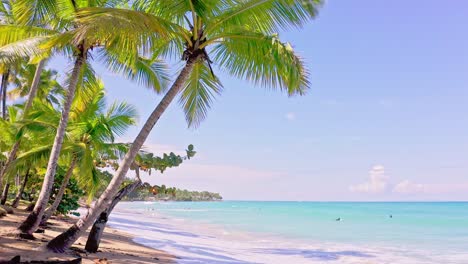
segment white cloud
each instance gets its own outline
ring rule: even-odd
[[[372,168],[369,172],[369,177],[368,181],[358,184],[349,186],[349,190],[353,192],[368,193],[382,193],[386,191],[387,190],[388,182],[388,178],[385,174],[385,170],[383,166],[381,165],[376,165],[372,167]]]
[[[414,183],[409,180],[404,180],[394,186],[393,191],[393,192],[398,193],[404,194],[415,193],[422,193],[426,192],[427,186],[423,184],[420,184]]]
[[[294,112],[290,112],[286,114],[285,117],[287,120],[292,121],[296,119],[296,114]]]

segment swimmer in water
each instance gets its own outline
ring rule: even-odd
[[[342,219],[340,217],[335,220],[336,221],[342,221]]]

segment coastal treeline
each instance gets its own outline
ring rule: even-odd
[[[219,193],[215,193],[206,191],[191,191],[184,189],[179,189],[175,187],[167,187],[164,185],[152,185],[148,183],[144,183],[133,192],[127,196],[124,200],[133,201],[221,201],[222,197]]]
[[[28,205],[29,213],[13,233],[22,238],[31,239],[40,226],[47,228],[47,220],[55,214],[63,213],[76,206],[76,200],[84,197],[90,209],[65,231],[46,243],[42,249],[55,252],[63,252],[69,248],[92,226],[104,221],[118,202],[141,185],[140,172],[153,170],[161,173],[169,168],[177,166],[194,155],[193,145],[188,146],[186,156],[144,152],[144,143],[167,109],[176,99],[183,110],[188,126],[197,127],[206,117],[215,97],[222,93],[223,86],[217,74],[222,71],[232,76],[272,90],[281,90],[289,96],[305,94],[310,87],[309,74],[301,57],[297,55],[290,43],[282,42],[277,32],[301,27],[317,15],[321,0],[247,0],[243,1],[193,0],[158,1],[154,0],[96,0],[6,0],[0,2],[0,112],[0,177],[1,203],[14,207]],[[161,100],[157,103],[147,119],[138,124],[136,108],[124,102],[107,103],[105,87],[95,64],[107,67],[107,71],[132,81],[161,95]],[[134,124],[141,128],[132,142],[120,142],[116,141]],[[53,60],[58,57],[64,58],[70,65],[65,69],[53,68]],[[94,251],[99,243],[99,234],[95,233],[90,242],[90,251]],[[174,58],[180,59],[180,63],[173,64]],[[130,173],[135,175],[129,183]],[[112,177],[103,177],[108,172]],[[205,195],[191,195],[199,198]]]

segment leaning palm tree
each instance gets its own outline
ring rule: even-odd
[[[0,53],[18,57],[25,56],[33,56],[37,60],[43,59],[55,53],[62,52],[73,56],[74,64],[68,80],[68,88],[60,120],[52,148],[40,194],[34,209],[24,222],[18,228],[21,236],[30,237],[37,228],[46,207],[54,181],[54,177],[68,122],[71,105],[75,95],[76,88],[91,67],[88,62],[89,53],[95,50],[104,50],[114,58],[114,67],[125,67],[132,70],[125,73],[128,77],[144,83],[158,91],[162,90],[160,67],[155,63],[141,59],[142,52],[148,51],[157,40],[168,37],[173,31],[173,24],[157,17],[140,11],[113,7],[120,1],[52,1],[23,0],[17,2],[16,10],[25,12],[17,15],[21,17],[34,16],[41,12],[31,12],[31,5],[49,3],[45,9],[60,15],[60,19],[54,20],[66,25],[69,31],[59,31],[50,29],[27,27],[28,35],[35,34],[37,36],[29,37],[1,48]],[[6,33],[0,36],[0,40],[15,37],[21,32],[21,28],[10,27],[2,31]]]
[[[261,0],[229,1],[208,0],[204,1],[181,0],[169,1],[137,1],[133,5],[139,10],[168,19],[180,26],[172,40],[159,42],[158,49],[153,50],[155,56],[181,56],[184,62],[184,66],[170,88],[147,120],[120,164],[105,192],[90,209],[87,215],[81,218],[71,227],[48,243],[47,248],[52,251],[61,252],[75,242],[109,204],[117,193],[138,152],[158,120],[176,96],[180,94],[180,101],[185,111],[189,125],[197,125],[205,116],[215,94],[221,93],[221,82],[215,76],[211,66],[214,62],[230,74],[236,77],[249,80],[269,88],[276,88],[287,91],[288,95],[304,94],[309,87],[308,75],[302,61],[294,52],[290,44],[281,42],[275,32],[281,28],[299,27],[316,15],[320,0],[297,1],[293,0]]]
[[[62,197],[76,166],[78,176],[81,184],[87,192],[90,198],[94,197],[95,192],[99,186],[96,170],[95,163],[101,153],[107,153],[116,151],[118,145],[114,144],[115,137],[123,135],[129,127],[135,124],[136,114],[136,110],[131,106],[124,103],[114,103],[105,111],[106,105],[104,95],[104,86],[100,81],[95,87],[91,88],[93,91],[83,98],[78,97],[73,104],[70,116],[71,122],[68,130],[70,131],[69,147],[72,151],[70,164],[53,203],[45,212],[41,222],[44,223],[54,214],[61,201]]]

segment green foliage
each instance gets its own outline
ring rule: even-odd
[[[216,96],[222,92],[222,84],[211,67],[215,65],[221,70],[237,78],[244,79],[265,87],[285,91],[288,95],[303,94],[309,89],[309,74],[302,59],[294,51],[290,44],[281,42],[276,32],[302,26],[316,16],[322,0],[246,0],[242,1],[208,0],[199,1],[175,0],[170,1],[144,0],[125,1],[111,0],[96,1],[18,0],[0,2],[0,72],[8,70],[11,76],[9,97],[13,99],[26,96],[30,90],[35,68],[33,64],[61,53],[70,58],[80,54],[87,58],[93,57],[102,62],[112,71],[158,92],[166,91],[169,76],[163,58],[182,58],[195,64],[181,90],[179,102],[184,110],[189,126],[196,126],[204,119]],[[76,208],[78,199],[86,193],[90,197],[102,192],[104,187],[110,180],[111,174],[97,168],[111,167],[115,170],[120,159],[128,149],[128,145],[114,142],[114,138],[122,135],[128,127],[135,124],[136,113],[132,107],[124,103],[114,104],[105,111],[104,86],[94,73],[89,61],[85,61],[78,79],[78,90],[70,115],[70,119],[61,153],[60,166],[68,165],[71,156],[78,159],[74,177],[78,180],[71,179],[58,212],[64,214]],[[30,168],[34,171],[27,186],[28,197],[33,197],[41,185],[60,115],[60,103],[65,91],[57,81],[58,73],[52,70],[43,70],[36,100],[26,115],[21,117],[22,106],[10,107],[9,119],[0,121],[0,161],[5,161],[5,155],[14,143],[21,139],[21,145],[15,163],[10,168],[23,171]],[[149,173],[153,170],[163,173],[166,169],[179,166],[184,160],[192,158],[195,154],[193,145],[188,145],[185,157],[171,153],[158,156],[141,150],[131,168],[138,174],[141,170]],[[144,184],[135,194],[138,199],[215,200],[223,199],[219,194],[207,192],[194,192],[161,186],[151,186]],[[55,181],[52,202],[63,178],[63,172],[59,172]],[[12,175],[18,171],[11,170]]]
[[[162,157],[158,156],[153,156],[155,154],[144,151],[140,151],[135,159],[134,163],[132,167],[133,170],[141,170],[147,172],[151,175],[153,169],[162,173],[167,169],[177,167],[184,162],[183,161],[191,158],[195,156],[196,152],[193,145],[191,143],[187,148],[186,152],[186,156],[181,156],[171,152],[169,154],[163,153]]]
[[[78,209],[79,207],[78,201],[85,193],[79,186],[75,179],[71,178],[66,188],[65,192],[59,205],[57,209],[57,213],[64,215],[68,214],[71,211]],[[64,176],[64,172],[62,171],[56,175],[55,181],[53,187],[51,198],[49,201],[50,204],[52,204],[60,188]],[[79,216],[78,212],[74,214]]]
[[[234,77],[246,80],[267,88],[285,91],[289,95],[303,95],[310,87],[309,74],[301,57],[296,54],[290,44],[280,41],[277,32],[301,27],[316,16],[323,0],[261,0],[227,1],[211,0],[197,1],[175,0],[170,1],[144,0],[134,0],[133,8],[167,20],[175,24],[171,40],[160,39],[159,43],[153,51],[153,57],[180,58],[193,64],[188,80],[183,84],[179,102],[184,110],[186,119],[189,126],[196,126],[204,119],[216,96],[222,92],[222,84],[215,74],[217,69],[213,70],[213,65]]]
[[[127,196],[125,200],[158,200],[185,201],[218,201],[222,200],[222,196],[218,193],[216,193],[205,191],[200,192],[198,191],[192,191],[184,190],[173,187],[168,187],[164,185],[158,186],[156,185],[152,186],[148,183],[144,183],[132,193]]]

